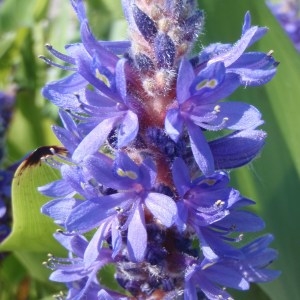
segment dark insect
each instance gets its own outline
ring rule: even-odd
[[[22,162],[18,171],[18,174],[21,175],[25,169],[29,167],[34,166],[41,163],[41,159],[46,157],[55,155],[56,154],[63,154],[63,155],[67,154],[67,149],[63,147],[57,146],[41,146],[35,150]]]

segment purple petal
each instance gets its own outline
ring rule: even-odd
[[[51,273],[51,274],[49,277],[49,279],[53,281],[66,283],[71,282],[73,282],[79,280],[84,277],[88,275],[88,274],[89,273],[85,274],[82,264],[78,264],[80,265],[76,265],[72,266],[72,268],[66,270],[64,269],[58,269]]]
[[[147,246],[147,232],[145,228],[145,225],[144,212],[141,205],[137,205],[137,206],[133,214],[130,222],[128,227],[127,244],[128,251],[131,261],[135,262],[139,262],[143,260]]]
[[[223,102],[219,104],[219,112],[217,113],[221,119],[227,118],[226,122],[225,127],[232,130],[236,130],[253,129],[257,127],[263,123],[263,121],[261,118],[261,114],[258,109],[251,105],[245,103],[237,102]]]
[[[177,142],[181,133],[183,129],[183,121],[178,109],[171,109],[167,111],[167,112],[165,120],[165,129],[167,133],[173,141]]]
[[[42,93],[44,97],[48,99],[57,106],[66,110],[68,109],[72,111],[80,111],[80,104],[76,95],[74,94],[76,93],[78,94],[80,90],[82,90],[87,86],[87,81],[83,77],[76,73],[60,80],[52,82],[48,84],[43,88]]]
[[[264,84],[268,82],[273,78],[276,73],[276,68],[274,68],[269,70],[265,70],[245,68],[229,68],[231,69],[227,71],[240,75],[241,84],[243,84],[246,86],[259,86]]]
[[[52,218],[56,224],[63,226],[65,226],[65,222],[67,218],[73,209],[81,203],[82,201],[74,199],[75,198],[63,198],[65,199],[61,199],[53,200],[47,203],[42,206],[41,211],[44,214]]]
[[[89,172],[100,184],[117,190],[121,189],[122,190],[126,189],[127,190],[131,188],[131,186],[129,183],[133,184],[133,180],[124,176],[123,178],[118,175],[115,171],[112,159],[107,156],[100,153],[95,154],[97,155],[90,155],[85,158],[83,164]]]
[[[231,134],[216,140],[209,142],[209,145],[213,154],[214,159],[215,163],[217,169],[229,169],[238,167],[242,166],[246,164],[252,160],[258,155],[262,148],[265,142],[266,134],[264,131],[258,130],[243,130]]]
[[[118,60],[118,57],[110,51],[101,45],[95,38],[92,33],[88,24],[87,20],[83,20],[81,23],[81,38],[84,46],[87,52],[92,56],[96,53],[97,57],[101,58],[100,60],[105,66],[114,68]]]
[[[133,112],[129,110],[125,115],[119,128],[118,135],[118,148],[121,148],[126,146],[136,138],[139,128],[138,118],[136,114]]]
[[[74,189],[64,180],[57,180],[43,186],[39,187],[38,186],[38,191],[44,195],[50,197],[60,197],[67,196],[67,195],[75,193]]]
[[[202,89],[201,94],[197,94],[193,96],[184,105],[190,106],[188,104],[192,105],[193,104],[197,106],[198,105],[199,106],[207,104],[212,104],[231,95],[241,84],[240,82],[240,78],[237,74],[231,73],[226,73],[225,78],[225,79],[213,88],[208,88]]]
[[[87,246],[88,246],[88,242],[83,236],[75,235],[68,235],[58,232],[57,231],[54,235],[55,239],[69,251],[73,253],[77,256],[79,257],[83,257],[84,252]]]
[[[191,147],[195,160],[203,174],[208,175],[212,174],[214,170],[214,162],[212,154],[207,141],[204,136],[200,128],[190,123],[188,123],[188,130],[190,138]]]
[[[241,232],[255,232],[263,230],[265,226],[265,224],[263,220],[253,213],[246,211],[233,211],[226,217],[222,220],[217,223],[219,227],[219,225],[230,230],[234,227],[234,231]]]
[[[120,59],[117,64],[116,67],[116,86],[118,91],[121,96],[122,99],[125,100],[127,95],[127,86],[126,82],[125,69],[124,71],[126,60],[124,59]]]
[[[175,184],[177,191],[181,197],[189,190],[191,185],[191,181],[189,171],[186,165],[183,160],[184,159],[178,158],[176,158],[173,163],[172,171],[174,184]]]
[[[186,205],[181,201],[176,203],[177,205],[177,209],[178,213],[177,218],[175,222],[175,224],[179,230],[179,231],[183,232],[186,228],[187,227],[188,213],[188,209]]]
[[[243,278],[241,273],[233,269],[232,266],[227,266],[220,264],[217,263],[212,266],[207,268],[204,272],[209,278],[211,280],[223,286],[234,288],[240,290],[245,290],[249,289],[249,283]]]
[[[177,215],[177,208],[175,203],[173,199],[163,194],[157,193],[149,193],[144,201],[147,207],[151,212],[154,216],[156,218],[164,225],[169,228],[174,222]]]
[[[201,70],[194,79],[190,87],[191,94],[202,94],[211,92],[215,89],[220,85],[221,85],[225,78],[225,67],[223,63],[224,62],[216,62],[216,63],[208,65],[205,69]]]
[[[254,42],[261,37],[267,32],[266,28],[259,28],[257,26],[253,27],[252,27],[243,34],[240,40],[232,46],[230,50],[220,54],[211,59],[208,63],[209,65],[214,63],[220,61],[224,62],[226,68],[227,67],[229,66],[233,63],[241,56],[246,49],[248,47]]]
[[[85,267],[90,267],[97,259],[99,255],[100,249],[104,240],[107,236],[111,228],[111,222],[109,219],[108,221],[102,222],[102,223],[99,227],[96,232],[93,236],[91,240],[90,240],[84,253],[84,261]]]
[[[65,147],[68,151],[71,155],[77,147],[81,140],[79,137],[76,137],[71,133],[67,130],[58,126],[54,126],[56,125],[52,126],[52,130],[55,135],[59,140]]]
[[[221,287],[220,287],[213,283],[205,277],[204,276],[200,276],[196,282],[197,283],[199,282],[202,292],[207,296],[207,299],[217,300],[222,299],[232,299],[232,297]]]
[[[194,71],[192,66],[190,62],[186,59],[182,59],[179,67],[177,80],[176,97],[179,104],[181,104],[185,101],[190,97],[189,84],[186,83],[192,83],[195,77]]]
[[[120,193],[98,198],[92,201],[88,200],[82,201],[82,203],[73,209],[66,221],[66,227],[68,231],[80,231],[85,232],[95,228],[106,218],[112,215],[117,214],[117,208],[123,207],[127,204],[128,198],[130,198],[127,194]]]
[[[107,86],[104,82],[96,77],[92,70],[92,59],[86,54],[79,53],[76,58],[77,60],[78,69],[78,73],[84,78],[92,85],[100,91],[105,95],[113,99],[118,98],[118,96],[115,91],[114,91]]]
[[[87,155],[97,153],[106,140],[114,125],[114,121],[117,119],[113,118],[111,119],[107,119],[103,121],[92,130],[82,141],[79,145],[74,152],[72,157],[74,161],[79,162],[83,160]]]

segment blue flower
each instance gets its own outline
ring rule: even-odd
[[[87,198],[86,202],[71,198],[68,194],[66,198],[54,200],[44,206],[42,210],[45,213],[56,219],[57,223],[65,226],[68,231],[86,232],[99,226],[98,230],[91,242],[91,245],[101,245],[107,236],[107,231],[112,231],[113,240],[112,245],[115,251],[114,256],[119,252],[122,243],[120,231],[127,231],[127,248],[131,260],[136,261],[141,261],[144,257],[147,244],[146,219],[145,221],[146,209],[164,226],[169,227],[174,223],[177,212],[176,206],[172,198],[166,195],[153,191],[156,177],[154,166],[151,161],[145,161],[140,165],[136,165],[128,156],[121,152],[115,161],[101,154],[87,156],[84,160],[83,166],[88,172],[81,176],[80,169],[68,166],[64,166],[62,170],[63,179],[66,186],[68,185]],[[98,196],[90,192],[87,188],[83,190],[82,185],[84,176],[90,176],[90,181],[86,180],[86,186],[93,184],[94,187],[102,187],[109,188],[116,192],[107,195],[99,194]],[[54,185],[48,186],[46,194],[49,195],[49,189],[53,191]],[[45,193],[46,188],[42,189]],[[135,238],[139,235],[139,239]],[[90,248],[94,251],[93,247]]]
[[[55,271],[51,274],[50,279],[57,282],[61,282],[66,284],[69,290],[65,299],[79,300],[86,296],[89,299],[98,299],[98,293],[102,293],[106,290],[99,284],[97,277],[98,271],[104,266],[112,262],[110,250],[108,249],[103,249],[99,252],[97,261],[96,261],[91,265],[87,267],[85,266],[83,258],[84,252],[89,242],[81,235],[68,235],[58,231],[54,236],[69,252],[69,258],[61,258],[50,255],[48,261],[44,263],[46,266]]]
[[[254,27],[250,27],[250,16],[248,12],[245,17],[242,37],[234,46],[224,45],[215,45],[203,50],[199,55],[199,60],[194,67],[193,62],[183,58],[179,66],[176,89],[176,102],[170,105],[166,115],[165,124],[166,131],[175,142],[183,132],[185,126],[189,134],[191,147],[196,162],[203,173],[207,175],[211,174],[214,169],[214,161],[212,152],[202,131],[204,130],[213,131],[218,131],[223,129],[238,130],[246,130],[255,128],[263,123],[260,112],[254,107],[248,104],[237,102],[218,102],[228,96],[241,85],[251,86],[264,84],[272,78],[276,72],[276,63],[273,58],[269,55],[261,53],[243,53],[245,49],[262,36],[266,32],[265,28]]]
[[[75,73],[61,80],[46,85],[43,90],[43,95],[55,104],[65,110],[69,109],[76,114],[77,119],[81,121],[80,130],[87,134],[105,120],[109,120],[111,126],[116,128],[118,133],[118,147],[123,147],[134,140],[137,134],[139,126],[137,117],[134,106],[138,103],[133,97],[127,94],[126,69],[128,69],[125,59],[119,59],[117,54],[126,52],[130,44],[127,42],[97,42],[91,32],[86,17],[82,1],[73,1],[73,5],[81,21],[81,30],[82,44],[76,44],[67,46],[68,56],[55,51],[52,46],[47,45],[47,49],[54,55],[70,65],[69,67],[59,66],[61,68],[75,71]],[[50,60],[44,58],[48,63],[53,64]],[[89,85],[94,86],[93,90],[89,89]]]
[[[238,191],[232,188],[228,187],[229,179],[228,175],[223,172],[217,172],[208,177],[204,176],[191,180],[188,169],[182,159],[178,158],[174,162],[172,170],[174,181],[178,194],[179,200],[177,205],[180,212],[177,224],[182,231],[193,229],[199,239],[201,248],[204,256],[210,259],[214,259],[218,256],[235,256],[239,257],[240,252],[228,243],[238,242],[242,238],[236,233],[255,232],[264,229],[264,222],[254,214],[248,211],[239,210],[245,206],[255,204],[251,200],[243,198]]]
[[[267,248],[273,237],[270,235],[266,235],[253,241],[240,249],[242,254],[241,259],[231,258],[222,258],[212,261],[205,259],[199,263],[195,261],[188,269],[185,275],[185,282],[184,299],[197,299],[197,286],[203,292],[208,299],[225,299],[223,300],[233,299],[227,291],[223,288],[224,286],[240,290],[245,290],[249,289],[249,283],[254,282],[264,282],[273,280],[279,276],[280,272],[267,269],[265,268],[277,257],[277,253],[273,249]]]
[[[209,299],[231,299],[225,288],[249,289],[249,283],[275,279],[277,273],[267,269],[268,257],[275,260],[276,252],[266,248],[272,237],[261,238],[245,246],[240,246],[244,233],[261,231],[265,224],[259,217],[244,208],[254,203],[229,185],[230,179],[226,171],[247,164],[258,156],[265,142],[266,133],[258,128],[263,122],[261,114],[254,106],[245,103],[223,101],[241,86],[257,86],[267,83],[275,75],[277,63],[270,53],[244,52],[266,33],[266,28],[251,25],[250,14],[246,13],[241,38],[234,44],[211,44],[193,57],[190,51],[203,26],[203,12],[197,9],[195,1],[168,0],[156,2],[127,0],[122,1],[125,16],[129,26],[129,42],[106,42],[96,40],[89,27],[82,0],[71,0],[80,22],[81,43],[66,46],[67,56],[47,45],[48,51],[68,65],[61,66],[44,57],[46,62],[72,72],[69,76],[45,86],[42,94],[59,107],[62,126],[53,126],[54,133],[67,150],[67,156],[53,155],[47,162],[60,171],[62,178],[39,188],[40,192],[53,199],[42,207],[42,212],[52,218],[63,229],[55,236],[69,252],[68,259],[51,257],[47,265],[54,270],[50,279],[65,283],[68,289],[67,299],[80,299],[84,297],[91,299],[174,299],[184,294],[185,299],[197,299],[198,292]],[[107,263],[115,265],[115,280],[130,295],[124,296],[101,287],[97,275]],[[208,140],[208,131],[218,131],[218,136]]]

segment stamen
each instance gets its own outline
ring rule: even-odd
[[[74,59],[72,57],[65,55],[58,51],[53,48],[51,44],[46,44],[45,46],[48,51],[54,56],[63,61],[67,62],[67,63],[75,65],[76,63]]]
[[[123,208],[119,207],[115,207],[116,212],[121,213],[124,211]]]
[[[64,66],[54,62],[51,60],[42,55],[39,55],[38,57],[48,64],[52,66],[57,67],[64,70],[71,71],[77,71],[77,68],[75,67]]]
[[[220,105],[216,105],[214,108],[213,113],[220,113],[220,107],[221,109]]]
[[[221,200],[217,200],[214,205],[218,207],[220,207],[224,205],[225,203],[225,202]]]

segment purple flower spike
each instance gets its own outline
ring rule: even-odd
[[[211,44],[193,57],[191,51],[204,23],[204,13],[196,8],[196,1],[169,0],[153,1],[121,0],[129,31],[129,41],[106,42],[97,40],[90,29],[82,0],[71,1],[80,22],[81,43],[66,46],[67,54],[62,54],[47,44],[47,50],[65,63],[61,66],[44,57],[47,63],[71,72],[69,76],[44,86],[43,95],[59,107],[62,126],[53,126],[54,133],[67,150],[65,156],[54,154],[48,162],[61,173],[61,178],[40,188],[40,193],[53,198],[40,209],[63,229],[54,236],[69,252],[68,258],[50,257],[47,266],[53,270],[50,280],[66,283],[67,299],[146,299],[183,299],[197,300],[199,296],[204,299],[232,299],[226,288],[248,290],[251,282],[262,282],[275,279],[279,273],[267,268],[271,260],[276,259],[277,253],[267,247],[272,239],[269,235],[244,245],[244,235],[262,230],[265,225],[262,219],[247,209],[254,201],[243,197],[238,190],[230,186],[229,171],[253,161],[260,153],[266,138],[266,133],[258,128],[263,122],[260,111],[250,104],[228,100],[231,94],[240,87],[264,85],[276,74],[277,63],[270,53],[246,52],[247,48],[265,35],[267,31],[264,27],[252,26],[250,14],[246,13],[240,39],[234,44]],[[115,267],[114,277],[124,294],[106,289],[99,280],[101,269],[109,263]]]

